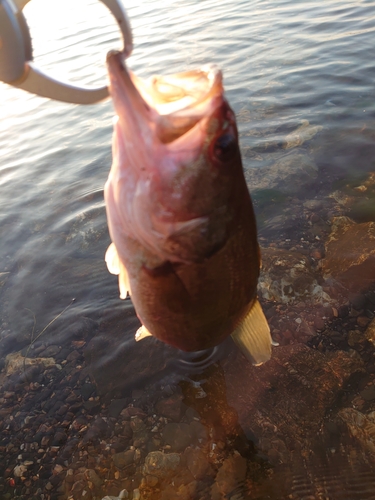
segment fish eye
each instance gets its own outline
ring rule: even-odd
[[[213,153],[216,159],[222,162],[224,162],[232,158],[232,156],[236,153],[237,149],[237,143],[236,138],[233,134],[229,133],[225,133],[217,138],[214,144],[213,149]]]

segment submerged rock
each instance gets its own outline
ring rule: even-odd
[[[51,357],[44,357],[32,358],[24,357],[20,352],[16,352],[10,354],[6,356],[5,361],[5,367],[6,375],[9,376],[15,373],[20,372],[26,367],[36,365],[41,365],[44,367],[52,366],[55,365],[55,360]]]
[[[301,189],[311,184],[318,177],[318,168],[313,159],[306,154],[297,151],[283,156],[273,164],[269,166],[265,166],[247,169],[245,171],[245,177],[251,191],[252,192],[259,190],[275,190],[285,194],[292,194],[296,193]]]
[[[164,479],[172,474],[179,467],[180,463],[180,455],[177,453],[172,453],[166,454],[159,451],[149,452],[145,459],[144,470],[144,475],[149,475]]]
[[[235,453],[224,461],[218,472],[214,483],[211,489],[211,500],[223,500],[229,497],[230,493],[240,486],[245,479],[247,466],[246,459],[242,457],[239,453]]]
[[[329,236],[325,245],[325,258],[322,262],[323,270],[326,278],[331,277],[337,280],[350,290],[356,292],[367,289],[371,284],[375,282],[375,222],[370,222],[357,224],[348,217],[337,217],[333,219],[331,234]]]
[[[373,319],[367,327],[365,334],[367,340],[371,343],[374,348],[375,346],[375,319]]]
[[[346,426],[352,438],[356,440],[363,450],[372,454],[375,454],[375,412],[371,412],[366,415],[352,408],[346,408],[338,412],[337,419]]]
[[[187,447],[184,453],[184,458],[186,462],[186,465],[189,470],[194,478],[195,479],[200,480],[214,475],[214,471],[203,452],[199,448],[195,449],[190,447]]]
[[[364,373],[363,361],[355,351],[349,353],[341,351],[322,353],[300,344],[274,348],[272,359],[263,366],[255,367],[246,362],[240,353],[233,352],[224,363],[228,403],[237,411],[240,424],[247,436],[258,436],[257,446],[266,454],[271,462],[276,463],[288,461],[296,450],[308,452],[321,427],[325,415],[334,405],[338,396],[353,376]]]
[[[296,147],[302,145],[306,141],[311,139],[319,132],[324,128],[320,125],[314,126],[310,125],[309,120],[302,120],[302,124],[295,130],[286,136],[285,141],[284,149],[288,149]]]
[[[287,304],[302,300],[314,303],[319,303],[330,302],[331,298],[323,289],[318,280],[320,277],[318,273],[314,272],[310,264],[307,256],[299,252],[270,248],[262,248],[262,269],[259,281],[259,289],[262,297],[267,300],[270,300]]]

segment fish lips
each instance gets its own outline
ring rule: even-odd
[[[225,102],[221,71],[214,65],[165,77],[157,76],[145,81],[135,76],[126,66],[124,56],[121,52],[111,51],[107,56],[107,64],[110,83],[109,86],[114,105],[124,134],[127,138],[137,136],[138,140],[142,140],[145,147],[156,142],[171,146],[171,150],[181,148],[185,140],[183,136],[188,135],[186,139],[191,145],[203,142],[210,127],[210,119]]]

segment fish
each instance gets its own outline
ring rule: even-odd
[[[108,271],[118,276],[120,298],[131,297],[137,315],[142,325],[136,333],[136,341],[150,335],[182,351],[201,351],[218,345],[230,335],[246,357],[256,366],[270,359],[272,341],[268,324],[257,297],[257,285],[260,269],[260,255],[254,210],[243,172],[235,115],[225,98],[222,72],[214,65],[171,75],[151,77],[148,81],[141,79],[128,68],[122,52],[112,51],[107,56],[109,88],[115,111],[112,151],[112,164],[104,191],[107,219],[111,242],[105,256]]]

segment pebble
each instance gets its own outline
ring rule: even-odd
[[[347,339],[349,346],[354,347],[359,344],[362,344],[366,339],[365,340],[365,335],[359,330],[350,330],[348,333],[348,339]]]
[[[371,386],[366,388],[360,392],[361,397],[366,401],[371,401],[375,399],[375,387],[373,386]]]
[[[179,454],[175,453],[163,453],[159,451],[149,452],[145,459],[144,470],[144,475],[150,475],[154,476],[158,478],[165,478],[173,472],[179,467],[181,459]]]
[[[313,249],[310,253],[310,256],[315,259],[318,260],[322,259],[324,255],[322,251],[317,249]]]
[[[189,424],[183,423],[168,423],[164,428],[162,432],[162,440],[165,445],[169,445],[171,450],[175,452],[182,452],[185,448],[191,444],[193,436],[192,430]]]
[[[219,470],[216,476],[215,482],[211,489],[211,500],[222,500],[234,490],[245,480],[247,467],[246,459],[244,459],[240,454],[235,454],[225,460]]]
[[[208,476],[213,476],[214,472],[212,467],[208,461],[206,457],[200,449],[187,448],[184,453],[184,459],[186,460],[186,464],[189,470],[195,479],[201,480]]]
[[[181,394],[173,394],[168,398],[162,399],[157,402],[155,406],[155,412],[175,422],[179,422],[183,414],[187,407],[182,403],[183,395]]]
[[[122,469],[133,463],[134,460],[135,450],[127,450],[127,451],[119,453],[116,454],[112,456],[112,459],[114,463],[117,468]]]
[[[371,321],[371,319],[366,316],[358,316],[357,319],[357,324],[361,327],[366,327]]]

